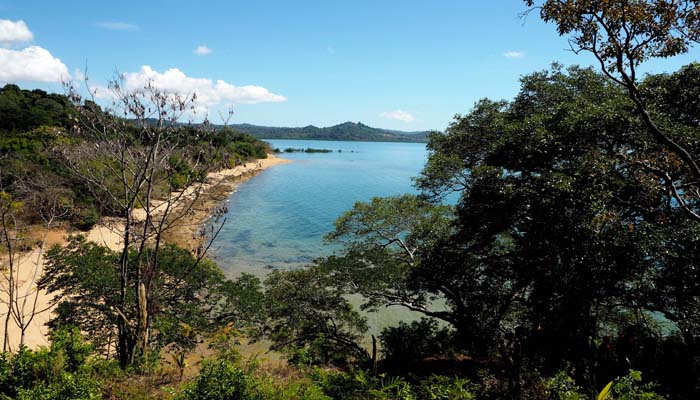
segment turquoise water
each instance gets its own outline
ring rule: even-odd
[[[322,237],[333,229],[333,221],[359,201],[367,201],[373,197],[395,195],[414,191],[411,178],[417,176],[425,163],[427,152],[424,144],[404,143],[348,142],[292,140],[268,140],[275,148],[314,148],[333,149],[334,153],[282,153],[281,157],[291,159],[292,163],[275,166],[240,184],[230,198],[227,220],[210,253],[232,278],[245,271],[262,277],[273,268],[291,268],[307,264],[317,257],[330,254],[335,248],[322,242]]]

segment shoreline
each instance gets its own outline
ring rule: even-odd
[[[267,159],[260,159],[232,168],[209,173],[200,188],[199,196],[192,205],[189,213],[183,216],[182,221],[171,229],[173,230],[164,233],[164,243],[175,244],[192,251],[204,240],[198,237],[197,233],[202,225],[213,216],[216,207],[228,198],[234,191],[237,185],[253,177],[271,167],[292,162],[291,160],[281,158],[269,153]],[[121,218],[113,217],[106,217],[88,231],[83,233],[88,240],[102,245],[112,250],[119,249],[120,243],[120,234],[123,230],[124,223]],[[142,209],[135,209],[134,218],[137,222],[145,219],[145,214]],[[195,192],[191,187],[186,189],[182,201],[186,201]],[[156,214],[160,204],[154,199],[154,210]],[[81,233],[66,231],[66,234]]]
[[[194,252],[203,239],[195,240],[200,227],[210,219],[217,207],[233,193],[237,185],[253,177],[259,173],[271,167],[292,162],[292,160],[281,158],[269,153],[267,158],[245,163],[244,165],[207,174],[207,178],[200,188],[200,193],[193,205],[191,212],[184,216],[181,222],[163,237],[165,243],[177,245]],[[19,279],[22,283],[19,290],[29,293],[34,290],[37,279],[35,272],[40,276],[43,272],[46,252],[54,245],[66,246],[68,236],[79,234],[85,236],[88,241],[104,246],[113,251],[119,251],[124,224],[122,218],[106,217],[89,230],[84,232],[63,227],[54,227],[47,232],[46,241],[43,248],[34,249],[20,256],[18,262],[18,266],[29,265],[20,269]],[[47,324],[55,307],[50,304],[53,296],[40,289],[37,299],[37,310],[41,310],[35,316],[26,331],[24,344],[31,349],[49,345]],[[20,332],[16,324],[11,323],[8,333],[10,348],[14,350],[19,346]],[[0,301],[0,315],[5,315],[8,311],[6,305]],[[139,210],[135,210],[134,217],[139,219]],[[187,188],[184,198],[190,195],[187,192],[193,188]],[[158,204],[154,207],[157,211]]]
[[[274,166],[291,163],[292,160],[281,158],[269,153],[267,158],[256,160],[234,168],[209,173],[201,190],[200,196],[192,206],[189,214],[171,231],[164,234],[164,242],[171,244],[175,244],[193,252],[206,240],[199,233],[201,227],[207,223],[214,215],[217,210],[234,192],[237,186],[260,173]]]

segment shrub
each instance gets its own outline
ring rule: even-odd
[[[100,218],[99,212],[97,210],[94,205],[90,204],[77,212],[74,218],[74,226],[78,229],[82,231],[88,231],[98,223]]]
[[[650,383],[642,384],[642,373],[631,369],[627,375],[620,378],[612,385],[611,396],[606,397],[602,397],[603,400],[607,399],[622,400],[665,400],[664,396],[658,394],[654,391],[655,385]]]
[[[573,378],[564,371],[560,371],[552,377],[544,380],[543,383],[545,393],[548,399],[557,400],[584,400],[588,397],[582,394],[581,393],[581,388],[577,386]]]
[[[211,361],[205,363],[196,381],[186,386],[177,400],[219,400],[223,399],[252,400],[263,399],[254,389],[254,381],[249,377],[245,371],[228,360],[222,359]]]
[[[410,364],[430,357],[451,355],[454,351],[452,332],[445,328],[440,328],[435,320],[424,318],[413,322],[410,325],[402,322],[397,326],[384,329],[380,336],[385,361],[388,367],[406,367]]]
[[[438,375],[434,375],[429,378],[420,382],[417,392],[418,399],[443,400],[472,400],[476,399],[475,391],[479,388],[468,380],[457,377],[451,377]]]

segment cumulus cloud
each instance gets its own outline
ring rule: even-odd
[[[508,51],[501,54],[505,57],[511,59],[523,58],[525,55],[525,53],[520,51]]]
[[[15,22],[10,20],[0,19],[0,44],[9,45],[19,43],[29,42],[33,40],[33,34],[29,29],[25,22],[21,20]]]
[[[94,25],[98,27],[106,30],[119,31],[124,31],[129,32],[138,31],[140,28],[136,25],[124,22],[114,21],[106,21],[104,22],[99,22]]]
[[[207,55],[212,53],[212,51],[208,46],[204,45],[199,45],[194,51],[195,54],[200,55]]]
[[[31,46],[21,50],[4,49],[0,47],[0,82],[13,82],[24,81],[47,82],[57,82],[70,79],[70,75],[66,66],[59,59],[55,57],[47,50],[38,46]]]
[[[252,104],[268,102],[282,102],[288,100],[283,96],[273,93],[264,87],[252,85],[236,86],[221,80],[212,81],[211,79],[190,77],[177,68],[171,68],[162,73],[155,70],[151,67],[145,65],[137,72],[123,74],[123,88],[130,91],[142,89],[149,83],[154,87],[167,93],[175,93],[183,95],[196,95],[196,112],[201,113],[221,105],[236,104]],[[102,98],[110,98],[109,92],[105,87],[95,86],[90,89],[96,92],[96,96]]]
[[[380,113],[380,117],[388,119],[396,120],[408,123],[414,121],[415,117],[410,113],[406,111],[398,109],[400,110],[396,110],[384,112]]]

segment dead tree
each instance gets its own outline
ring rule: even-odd
[[[2,285],[2,302],[7,308],[7,312],[4,316],[3,337],[3,351],[12,351],[10,344],[10,332],[11,322],[19,329],[19,346],[24,346],[27,331],[36,316],[49,310],[46,308],[38,308],[40,293],[38,282],[43,269],[43,262],[49,232],[56,222],[69,215],[71,207],[69,196],[65,196],[59,189],[49,189],[49,185],[40,176],[14,178],[12,188],[0,187],[0,250],[6,263]],[[40,217],[40,224],[30,222],[35,217]]]
[[[73,131],[81,139],[81,143],[64,151],[63,156],[73,174],[87,184],[104,212],[121,218],[119,253],[120,303],[114,311],[117,321],[117,354],[122,367],[131,364],[140,356],[148,352],[150,331],[155,310],[152,287],[160,272],[158,255],[165,233],[182,224],[201,196],[207,173],[212,167],[202,152],[193,152],[183,144],[181,120],[195,113],[196,95],[183,95],[162,91],[149,82],[144,87],[133,90],[124,88],[121,78],[109,84],[113,99],[110,106],[103,109],[95,103],[94,92],[85,99],[72,85],[67,85],[68,96],[76,107]],[[174,186],[172,181],[175,171],[172,160],[176,158],[189,160],[190,166],[182,190]],[[216,218],[214,229],[190,270],[195,270],[199,261],[203,258],[224,221]],[[189,134],[205,138],[213,134],[206,120],[198,126],[190,125]],[[132,289],[136,304],[129,304],[127,292]]]

